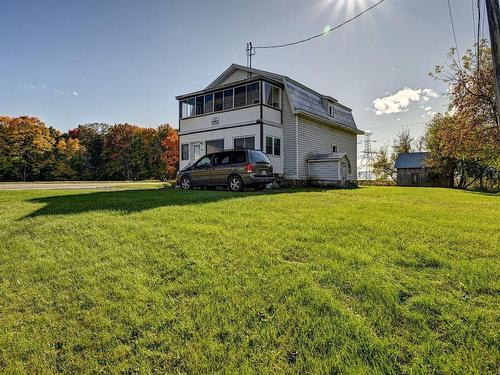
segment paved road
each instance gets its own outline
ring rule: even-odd
[[[127,182],[72,182],[70,183],[0,183],[0,190],[58,190],[81,189],[98,189],[107,190],[130,189],[138,188],[148,186],[148,185],[152,187],[156,185],[161,187],[161,184],[157,182],[139,182],[137,183]]]

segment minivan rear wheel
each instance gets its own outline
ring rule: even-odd
[[[230,176],[228,180],[228,186],[231,191],[238,192],[242,191],[244,186],[243,181],[240,176],[234,175],[232,176]]]
[[[180,185],[183,190],[187,190],[191,189],[192,185],[190,177],[184,176],[181,178]]]

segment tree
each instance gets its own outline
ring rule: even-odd
[[[166,125],[165,135],[162,142],[163,151],[161,155],[161,159],[165,166],[165,178],[175,178],[175,176],[179,166],[179,144],[178,131],[170,126]]]
[[[43,122],[37,118],[24,116],[16,118],[12,118],[5,116],[0,116],[1,131],[0,138],[0,158],[3,177],[8,179],[25,181],[43,178],[43,173],[50,156],[55,140],[53,136],[53,130],[47,128]]]
[[[418,149],[420,147],[418,142],[422,142],[419,138],[417,141],[412,137],[409,129],[404,129],[396,134],[396,136],[392,141],[391,153],[388,147],[381,147],[377,153],[376,153],[374,161],[372,165],[373,172],[378,180],[385,180],[392,179],[393,181],[397,181],[397,172],[395,168],[395,161],[399,154],[414,152],[413,143],[416,143]]]
[[[426,142],[431,152],[432,163],[445,169],[454,167],[458,180],[458,187],[465,188],[478,181],[480,189],[484,187],[485,179],[490,179],[490,176],[497,176],[500,168],[500,127],[497,121],[497,113],[495,102],[494,79],[491,52],[487,42],[483,40],[472,49],[467,50],[461,61],[456,60],[454,48],[449,52],[447,65],[443,66],[436,66],[433,77],[444,82],[449,85],[448,94],[450,98],[449,114],[444,116],[436,116],[428,125],[426,136]],[[498,177],[492,177],[497,180],[498,185]]]
[[[394,162],[391,155],[390,156],[387,148],[380,148],[380,150],[376,153],[374,161],[372,165],[372,169],[375,176],[377,180],[387,180],[391,179],[396,181],[396,175],[394,166]]]
[[[81,178],[92,180],[98,180],[102,178],[104,173],[103,168],[103,161],[102,154],[103,152],[105,135],[110,126],[109,124],[96,123],[94,124],[88,124],[80,125],[76,128],[68,131],[69,137],[79,140],[81,145],[85,148],[85,153],[82,155],[84,160],[82,167],[79,171]]]

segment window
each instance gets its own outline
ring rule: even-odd
[[[208,154],[223,151],[224,149],[224,139],[220,139],[218,140],[214,140],[206,141],[206,153]]]
[[[334,117],[335,115],[335,106],[333,104],[329,103],[328,108],[328,112],[330,116]]]
[[[332,145],[332,153],[334,153],[338,152],[338,147],[336,145]]]
[[[204,104],[204,97],[202,96],[198,96],[200,97],[196,97],[196,115],[200,115],[203,114]]]
[[[281,154],[281,142],[280,138],[274,138],[274,155],[276,156],[280,156]]]
[[[236,87],[234,90],[234,107],[236,108],[246,106],[246,91],[247,87],[245,86],[239,86],[241,87]]]
[[[266,105],[280,109],[281,107],[280,102],[281,104],[281,89],[277,87],[266,82],[264,84],[264,102]]]
[[[213,165],[216,166],[225,165],[230,164],[230,160],[231,154],[230,152],[222,152],[224,153],[219,153],[213,156]]]
[[[181,118],[184,118],[189,117],[194,115],[195,103],[195,98],[191,98],[181,102]]]
[[[215,112],[222,111],[223,109],[223,93],[221,90],[220,92],[216,92],[214,95],[214,110]]]
[[[250,159],[252,163],[267,163],[271,164],[270,160],[263,152],[259,151],[250,151]]]
[[[181,160],[189,160],[189,144],[182,144],[181,147]]]
[[[224,110],[228,110],[233,108],[233,89],[226,89],[228,90],[224,90],[223,107]]]
[[[247,137],[235,138],[234,141],[234,149],[248,149],[252,150],[255,149],[255,137],[251,136],[252,137]]]
[[[281,154],[281,142],[280,138],[272,137],[267,135],[266,140],[266,154],[271,155],[280,156]]]
[[[230,154],[232,154],[232,158],[231,163],[235,164],[240,163],[245,163],[246,161],[246,153],[243,151],[234,151]]]
[[[197,168],[205,168],[210,166],[211,164],[211,157],[212,156],[208,155],[204,157],[197,162],[196,165]]]
[[[205,94],[204,107],[204,113],[209,113],[213,112],[213,103],[214,105],[213,98],[213,94],[207,94],[206,96]]]
[[[259,104],[260,100],[260,93],[259,86],[260,86],[258,82],[247,85],[247,105]]]
[[[266,153],[272,155],[273,153],[273,138],[271,137],[266,137]]]

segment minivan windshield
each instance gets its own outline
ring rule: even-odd
[[[253,163],[267,163],[271,164],[270,160],[263,152],[259,151],[249,151],[250,155],[250,161]]]

